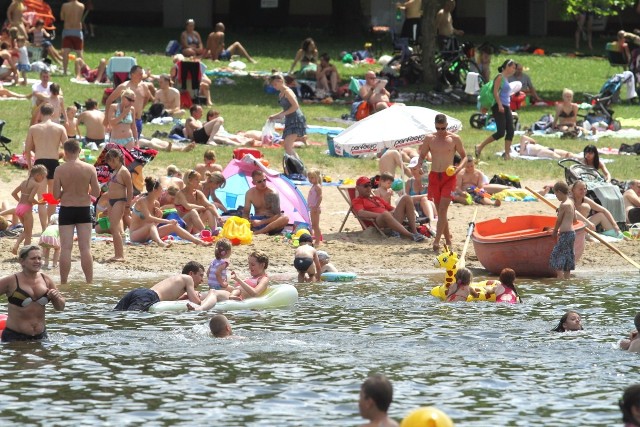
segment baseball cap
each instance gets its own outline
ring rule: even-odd
[[[362,185],[371,184],[371,182],[370,178],[365,176],[360,176],[356,181],[356,185]]]
[[[329,260],[330,258],[329,254],[327,252],[323,251],[317,251],[317,253],[319,260],[323,261],[325,260]]]
[[[418,164],[419,158],[420,157],[416,156],[412,158],[411,159],[408,165],[408,168],[413,168],[417,166]]]

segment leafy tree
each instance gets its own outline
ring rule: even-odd
[[[586,11],[592,12],[601,16],[614,16],[618,15],[620,11],[628,7],[633,7],[636,1],[637,0],[555,0],[563,6],[564,12],[567,16],[573,16]]]
[[[438,79],[435,61],[435,57],[437,52],[436,38],[435,17],[438,10],[439,0],[423,0],[422,4],[423,6],[422,23],[421,21],[422,37],[421,43],[422,49],[422,63],[424,72],[423,77],[426,84],[432,87],[436,85]]]

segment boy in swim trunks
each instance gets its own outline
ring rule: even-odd
[[[293,264],[298,272],[298,282],[304,282],[319,281],[320,277],[321,266],[316,249],[312,246],[312,235],[305,233],[299,237],[299,245],[295,252],[294,262]]]
[[[570,271],[575,269],[575,256],[574,252],[575,232],[573,229],[573,223],[577,220],[575,207],[573,202],[569,197],[569,188],[566,183],[559,181],[554,185],[553,189],[556,196],[561,203],[558,209],[557,220],[553,230],[553,237],[558,239],[558,240],[552,251],[549,263],[550,267],[556,270],[557,278],[562,279],[570,279]]]

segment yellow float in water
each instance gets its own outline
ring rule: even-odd
[[[454,427],[454,423],[448,415],[442,411],[434,407],[422,407],[413,411],[402,420],[400,427]]]
[[[446,270],[445,276],[443,284],[432,288],[431,293],[434,296],[442,300],[446,300],[447,291],[451,285],[455,282],[455,275],[457,271],[458,255],[454,252],[449,250],[446,244],[443,252],[437,256],[435,264],[436,268],[445,268]],[[485,281],[471,283],[471,287],[479,293],[479,297],[474,297],[470,294],[467,299],[467,301],[490,301],[495,302],[496,298],[496,294],[492,294],[489,299],[486,296],[485,288],[487,285],[492,286],[499,282],[495,280],[487,280]]]

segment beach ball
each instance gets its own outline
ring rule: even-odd
[[[422,407],[413,411],[402,420],[400,427],[453,427],[454,425],[453,421],[442,411],[434,407]]]
[[[400,191],[403,189],[404,185],[402,179],[398,178],[394,180],[391,187],[393,191]]]

